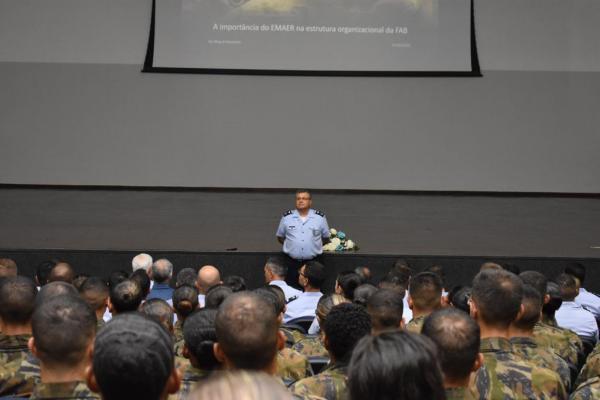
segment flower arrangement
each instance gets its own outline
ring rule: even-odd
[[[344,232],[331,228],[330,231],[330,242],[323,246],[323,251],[331,252],[354,251],[359,249],[355,242],[349,239]]]

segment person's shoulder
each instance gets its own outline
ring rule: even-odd
[[[282,215],[283,218],[288,217],[292,215],[293,215],[294,211],[294,209],[289,210],[285,211]]]
[[[600,377],[595,377],[584,382],[580,385],[577,388],[573,393],[570,398],[572,400],[588,400],[600,398]]]
[[[317,209],[311,209],[314,213],[316,215],[323,218],[325,217],[325,213],[324,212]]]

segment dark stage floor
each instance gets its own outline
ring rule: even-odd
[[[280,248],[274,237],[281,212],[294,207],[294,193],[245,191],[173,190],[102,190],[2,187],[0,194],[0,249],[147,250],[209,252],[234,248],[243,252],[277,252]],[[580,197],[544,197],[420,194],[338,193],[315,193],[313,206],[326,213],[330,226],[342,229],[361,246],[359,254],[382,255],[418,255],[600,258],[600,199]]]

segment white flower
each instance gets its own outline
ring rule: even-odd
[[[333,244],[334,248],[341,244],[341,240],[338,238],[335,238],[331,239],[330,245],[331,244]]]
[[[345,244],[346,249],[351,250],[355,247],[355,243],[351,240],[347,240]]]
[[[333,236],[337,235],[337,230],[333,228],[330,229],[330,234]]]
[[[336,247],[333,243],[329,243],[323,246],[323,251],[335,251]]]

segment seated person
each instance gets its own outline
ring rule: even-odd
[[[376,293],[371,296],[367,304],[367,311],[371,317],[372,325],[372,334],[376,335],[382,332],[386,331],[403,329],[404,325],[403,320],[403,295],[397,291],[389,289],[379,289]]]
[[[109,292],[108,285],[101,278],[95,277],[89,277],[81,285],[79,291],[81,296],[95,312],[98,323],[98,328],[101,328],[105,323],[103,317],[107,309],[108,305]]]
[[[221,283],[211,286],[208,290],[204,296],[203,294],[204,307],[209,308],[217,309],[226,298],[232,294],[233,294],[233,290],[229,287]]]
[[[174,331],[173,323],[174,319],[174,313],[172,308],[165,300],[156,298],[145,301],[139,308],[139,312],[157,321],[172,335]]]
[[[563,273],[557,277],[556,282],[558,284],[563,302],[559,309],[556,312],[555,316],[559,327],[570,329],[576,333],[582,340],[586,340],[595,344],[598,340],[598,327],[594,315],[585,309],[579,304],[575,302],[575,298],[578,296],[579,292],[575,278],[568,274]]]
[[[354,297],[354,292],[358,286],[362,285],[362,279],[359,275],[352,271],[346,271],[339,274],[336,280],[335,287],[335,293],[343,296],[349,300],[349,301],[353,301]]]
[[[249,371],[228,371],[215,374],[202,383],[188,398],[192,400],[218,399],[221,400],[293,400],[292,394],[278,380],[263,372]]]
[[[199,308],[198,296],[198,292],[195,286],[184,285],[179,287],[174,291],[172,301],[173,299],[173,307],[177,317],[174,326],[174,335],[176,343],[183,340],[183,324],[187,317]],[[194,271],[194,280],[196,275]]]
[[[37,291],[35,284],[31,279],[20,276],[16,276],[0,280],[0,319],[2,330],[0,334],[0,369],[13,361],[18,360],[17,363],[24,359],[28,350],[28,342],[31,336],[31,320],[34,310]]]
[[[432,272],[423,272],[413,276],[410,281],[408,301],[409,307],[412,311],[413,318],[406,324],[406,329],[414,333],[420,333],[424,320],[428,315],[442,306],[442,296],[443,286],[442,281],[438,275]]]
[[[110,289],[110,293],[108,307],[113,317],[121,313],[137,311],[142,301],[142,291],[139,285],[135,281],[127,279],[117,284]]]
[[[322,295],[321,288],[325,280],[325,270],[323,265],[317,262],[312,261],[307,263],[300,268],[298,282],[303,289],[303,293],[299,294],[298,298],[288,303],[284,318],[284,323],[287,323],[291,320],[301,317],[314,317],[316,308],[318,301]]]

